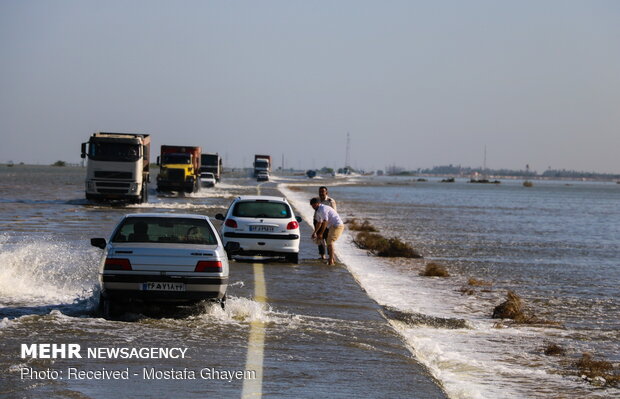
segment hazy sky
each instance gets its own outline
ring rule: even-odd
[[[570,0],[500,1],[365,1],[359,0],[305,1],[54,1],[0,0],[0,162],[50,163],[56,160],[79,162],[79,146],[94,131],[140,132],[152,134],[152,153],[157,156],[160,144],[201,145],[204,151],[222,153],[226,166],[249,166],[255,153],[272,154],[278,167],[284,154],[286,168],[343,167],[346,153],[346,134],[351,133],[350,156],[352,167],[380,170],[391,164],[411,169],[450,164],[481,167],[487,145],[487,167],[521,169],[528,163],[540,173],[549,167],[620,173],[620,1]]]

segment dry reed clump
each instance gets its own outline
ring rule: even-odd
[[[471,286],[492,286],[492,283],[490,282],[485,281],[476,279],[477,278],[469,278],[467,284]]]
[[[361,224],[357,221],[358,220],[354,218],[349,220],[348,220],[344,223],[348,224],[348,228],[353,231],[360,231],[375,232],[379,231],[367,220],[364,220]]]
[[[287,185],[286,187],[290,190],[295,192],[299,192],[304,191],[304,188],[302,186],[292,185]]]
[[[523,311],[523,303],[521,299],[517,294],[510,290],[507,293],[507,300],[494,308],[492,318],[512,319],[518,322],[526,318],[526,317]]]
[[[426,266],[424,271],[420,273],[421,276],[434,277],[449,277],[450,275],[446,269],[446,268],[439,264],[433,262],[429,262]]]
[[[561,326],[561,323],[549,320],[542,319],[530,314],[525,313],[522,299],[517,294],[510,290],[507,293],[507,300],[494,308],[492,318],[511,319],[520,324],[540,324],[556,326]]]
[[[360,231],[353,241],[359,248],[364,249],[375,255],[383,257],[395,257],[418,258],[423,258],[409,244],[401,241],[397,238],[386,238],[377,233],[365,231]]]
[[[593,384],[603,386],[618,386],[620,383],[620,370],[615,370],[613,365],[611,362],[604,360],[595,360],[590,353],[583,353],[581,358],[575,363],[575,366],[578,370],[580,376]]]
[[[554,343],[551,343],[546,346],[544,350],[544,354],[548,356],[561,356],[565,355],[565,349],[560,346]]]

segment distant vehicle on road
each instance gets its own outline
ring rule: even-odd
[[[200,183],[201,187],[214,187],[216,183],[216,179],[213,173],[207,172],[203,172],[200,176]]]
[[[218,153],[201,153],[201,163],[200,170],[201,174],[205,172],[210,172],[214,175],[216,182],[220,182],[223,166],[222,158],[220,157]]]
[[[271,172],[271,157],[270,155],[266,155],[256,154],[254,160],[254,177],[258,177],[258,174],[263,171],[268,173]]]
[[[193,146],[179,146],[161,145],[161,156],[157,158],[157,164],[161,166],[157,179],[157,191],[173,191],[190,193],[198,191],[200,183],[199,184],[201,153],[201,148]]]
[[[118,133],[99,132],[92,135],[87,142],[81,144],[81,158],[88,158],[85,185],[85,193],[86,199],[94,201],[114,201],[140,203],[148,202],[148,183],[150,179],[149,168],[150,138],[148,134]]]
[[[228,252],[229,258],[233,255],[248,255],[283,256],[292,263],[298,263],[300,236],[299,223],[302,219],[295,216],[291,207],[285,198],[269,196],[240,196],[233,200],[225,216],[221,214],[216,214],[216,219],[224,221],[221,228],[221,233],[224,245]]]
[[[265,171],[262,171],[258,173],[257,177],[257,181],[261,182],[262,181],[269,181],[269,173]]]
[[[101,286],[100,307],[105,317],[113,317],[118,314],[131,303],[159,303],[186,304],[208,299],[220,302],[223,308],[225,302],[229,273],[228,259],[222,243],[215,229],[207,216],[186,214],[159,214],[144,213],[125,215],[117,225],[108,242],[103,238],[91,238],[91,245],[105,250],[100,263],[99,277]]]

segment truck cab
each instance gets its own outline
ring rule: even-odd
[[[190,147],[170,146],[164,145],[161,149],[161,155],[158,159],[158,165],[160,165],[160,170],[157,179],[157,191],[174,191],[190,193],[198,191],[200,186],[199,182],[200,166],[200,147]]]
[[[269,155],[264,155],[256,154],[254,160],[254,177],[256,177],[257,178],[260,172],[265,172],[270,173],[271,171],[271,156]]]
[[[150,140],[149,134],[115,133],[98,132],[93,134],[88,141],[81,144],[81,158],[88,158],[87,171],[85,182],[85,195],[88,200],[97,201],[117,201],[139,203],[148,202],[149,164]]]

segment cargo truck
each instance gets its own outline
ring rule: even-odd
[[[85,185],[85,195],[88,200],[97,201],[113,201],[139,203],[148,202],[148,183],[150,179],[149,170],[150,136],[145,134],[97,132],[92,135],[87,142],[81,144],[81,158],[88,158]]]
[[[258,177],[259,172],[265,172],[270,173],[271,171],[271,156],[269,155],[261,155],[257,154],[255,155],[254,164],[254,177]]]
[[[222,168],[222,159],[218,153],[203,153],[201,156],[201,165],[200,169],[201,173],[211,173],[214,175],[216,182],[219,182],[221,178]]]
[[[161,155],[157,159],[157,164],[161,167],[157,179],[157,191],[174,191],[190,193],[198,191],[199,187],[200,166],[201,156],[201,148],[192,146],[179,146],[161,145]]]

